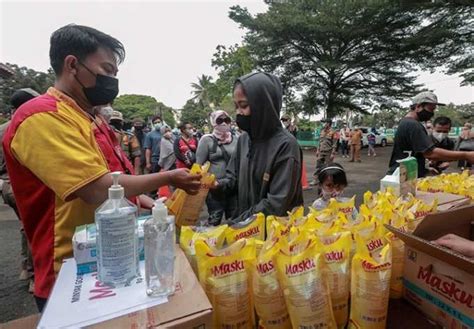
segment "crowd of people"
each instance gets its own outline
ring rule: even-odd
[[[236,110],[235,122],[226,111],[216,110],[210,114],[211,131],[204,135],[190,122],[182,122],[177,128],[171,127],[158,115],[151,118],[133,118],[131,129],[125,129],[123,114],[113,108],[113,101],[118,93],[117,67],[125,58],[125,49],[120,41],[102,32],[86,26],[68,25],[54,32],[50,41],[50,61],[56,76],[56,83],[43,96],[31,90],[21,90],[11,98],[16,111],[11,120],[1,128],[3,142],[4,170],[15,210],[22,223],[26,252],[24,270],[35,275],[34,296],[40,312],[44,307],[64,258],[73,256],[71,240],[76,226],[93,223],[95,210],[107,197],[107,191],[112,183],[111,172],[121,171],[120,185],[124,186],[126,197],[143,209],[150,209],[161,187],[179,188],[195,195],[201,187],[200,175],[189,172],[193,164],[210,163],[210,171],[217,179],[206,200],[209,215],[208,224],[237,223],[259,212],[269,215],[285,216],[290,209],[303,204],[302,175],[303,154],[295,137],[297,129],[288,115],[281,115],[283,89],[279,78],[269,73],[257,72],[236,78],[233,88],[233,98]],[[394,170],[398,159],[404,157],[404,151],[411,150],[419,162],[419,177],[425,176],[425,158],[430,160],[430,166],[438,171],[446,167],[445,162],[457,160],[472,164],[474,155],[470,146],[474,138],[468,125],[461,135],[456,151],[446,150],[453,146],[443,140],[451,123],[443,119],[434,120],[434,131],[430,137],[421,122],[431,118],[438,102],[434,95],[415,96],[411,110],[401,122],[396,137],[389,170]],[[339,148],[343,158],[350,158],[350,162],[361,162],[360,154],[363,135],[359,127],[350,128],[345,124],[338,129],[333,129],[331,120],[325,120],[319,138],[315,177],[321,191],[317,205],[323,205],[332,197],[339,196],[347,183],[344,168],[333,161]],[[375,156],[376,129],[372,129],[367,136],[369,156]],[[32,256],[28,256],[28,245]]]

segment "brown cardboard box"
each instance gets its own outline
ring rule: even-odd
[[[88,328],[128,328],[132,329],[141,328],[194,328],[203,329],[212,328],[212,307],[204,291],[198,281],[182,250],[177,248],[175,267],[175,272],[179,277],[176,286],[176,290],[174,295],[169,297],[169,302],[142,311],[136,312],[95,325]],[[39,320],[39,315],[34,315],[6,323],[0,326],[1,329],[20,329],[35,328]]]
[[[425,203],[431,204],[435,200],[433,199],[438,199],[438,211],[446,211],[453,208],[470,204],[470,199],[464,196],[447,193],[441,192],[433,193],[421,191],[417,191],[416,198],[421,200]]]
[[[389,226],[386,227],[405,242],[404,297],[413,305],[419,309],[431,319],[446,328],[474,328],[474,259],[469,258],[442,247],[429,243],[448,233],[452,233],[471,240],[472,228],[471,222],[474,222],[474,206],[466,206],[453,210],[427,215],[413,233],[407,233]]]

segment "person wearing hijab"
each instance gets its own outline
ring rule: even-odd
[[[196,155],[196,162],[201,165],[208,161],[210,162],[210,173],[214,174],[217,179],[222,179],[226,174],[226,168],[232,156],[235,152],[238,138],[231,133],[231,117],[224,111],[218,110],[211,113],[210,117],[210,121],[213,129],[212,133],[202,136],[199,142]],[[208,195],[206,202],[209,214],[209,224],[214,225],[219,225],[224,215],[227,220],[231,217],[233,212],[235,211],[236,201],[235,195],[224,196],[223,194],[216,191],[211,191]]]
[[[230,161],[224,178],[217,180],[216,189],[227,195],[237,192],[238,198],[237,208],[230,223],[236,223],[244,220],[257,213],[261,212],[267,215],[286,216],[294,207],[303,205],[303,196],[301,180],[302,160],[302,153],[295,137],[282,127],[280,120],[280,112],[282,104],[282,86],[280,80],[272,74],[260,72],[256,72],[241,77],[235,81],[233,95],[237,113],[236,123],[243,132],[238,141],[236,151]]]

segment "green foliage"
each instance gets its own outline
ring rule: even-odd
[[[23,88],[32,88],[41,94],[47,91],[48,88],[54,85],[55,77],[54,73],[50,68],[47,73],[38,71],[25,67],[21,67],[15,64],[6,63],[5,65],[7,66],[15,72],[13,76],[9,78],[0,78],[0,111],[4,113],[9,113],[11,109],[10,100],[11,95],[17,90]]]
[[[309,120],[310,119],[300,119],[298,122],[297,126],[299,131],[315,131],[319,125],[317,122]]]
[[[473,103],[461,105],[455,105],[451,103],[444,106],[438,108],[435,112],[435,118],[432,120],[433,122],[436,117],[445,116],[451,119],[453,126],[463,126],[465,122],[474,122],[474,101]]]
[[[247,47],[235,44],[235,45],[228,48],[222,45],[216,47],[217,52],[213,55],[212,64],[214,68],[218,71],[218,78],[215,83],[214,96],[214,101],[218,106],[230,95],[232,98],[232,91],[233,85],[236,79],[251,72],[256,68],[254,60],[251,56]]]
[[[448,73],[459,73],[472,68],[472,32],[473,16],[471,7],[453,2],[436,1],[432,2],[404,2],[380,0],[373,1],[317,0],[290,0],[270,4],[268,12],[252,16],[248,10],[235,5],[230,11],[230,18],[248,31],[245,37],[245,44],[257,67],[277,74],[281,79],[286,92],[290,91],[297,95],[293,97],[294,108],[307,114],[315,114],[324,111],[329,118],[348,110],[364,113],[374,104],[389,104],[394,101],[405,100],[416,93],[421,86],[416,84],[413,73],[416,69],[433,70],[444,66]],[[472,73],[465,73],[466,84],[472,77]]]
[[[186,102],[186,103],[181,111],[180,123],[188,122],[192,124],[197,128],[200,129],[209,124],[209,116],[212,111],[211,107],[204,107],[200,104],[195,102],[191,99]]]
[[[127,95],[122,95],[116,98],[113,103],[113,108],[119,111],[123,114],[124,118],[130,120],[136,117],[141,117],[144,119],[150,119],[155,115],[161,115],[165,122],[173,128],[176,124],[174,117],[174,110],[160,102],[157,101],[153,96],[129,94]]]

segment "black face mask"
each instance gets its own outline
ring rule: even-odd
[[[118,94],[119,90],[118,83],[118,79],[108,76],[100,74],[96,74],[93,72],[86,66],[80,62],[79,63],[90,73],[96,77],[96,83],[94,87],[85,87],[79,80],[76,75],[76,79],[82,87],[85,95],[89,102],[92,106],[105,105],[111,103],[115,99]]]
[[[238,126],[241,130],[245,131],[250,134],[251,126],[251,115],[245,115],[237,114],[236,117],[236,122]]]
[[[110,123],[111,126],[118,130],[122,130],[123,126],[123,123],[121,121],[117,120],[111,120]]]
[[[431,119],[434,115],[434,113],[423,108],[421,112],[417,112],[417,114],[419,121],[424,122],[425,122]]]

